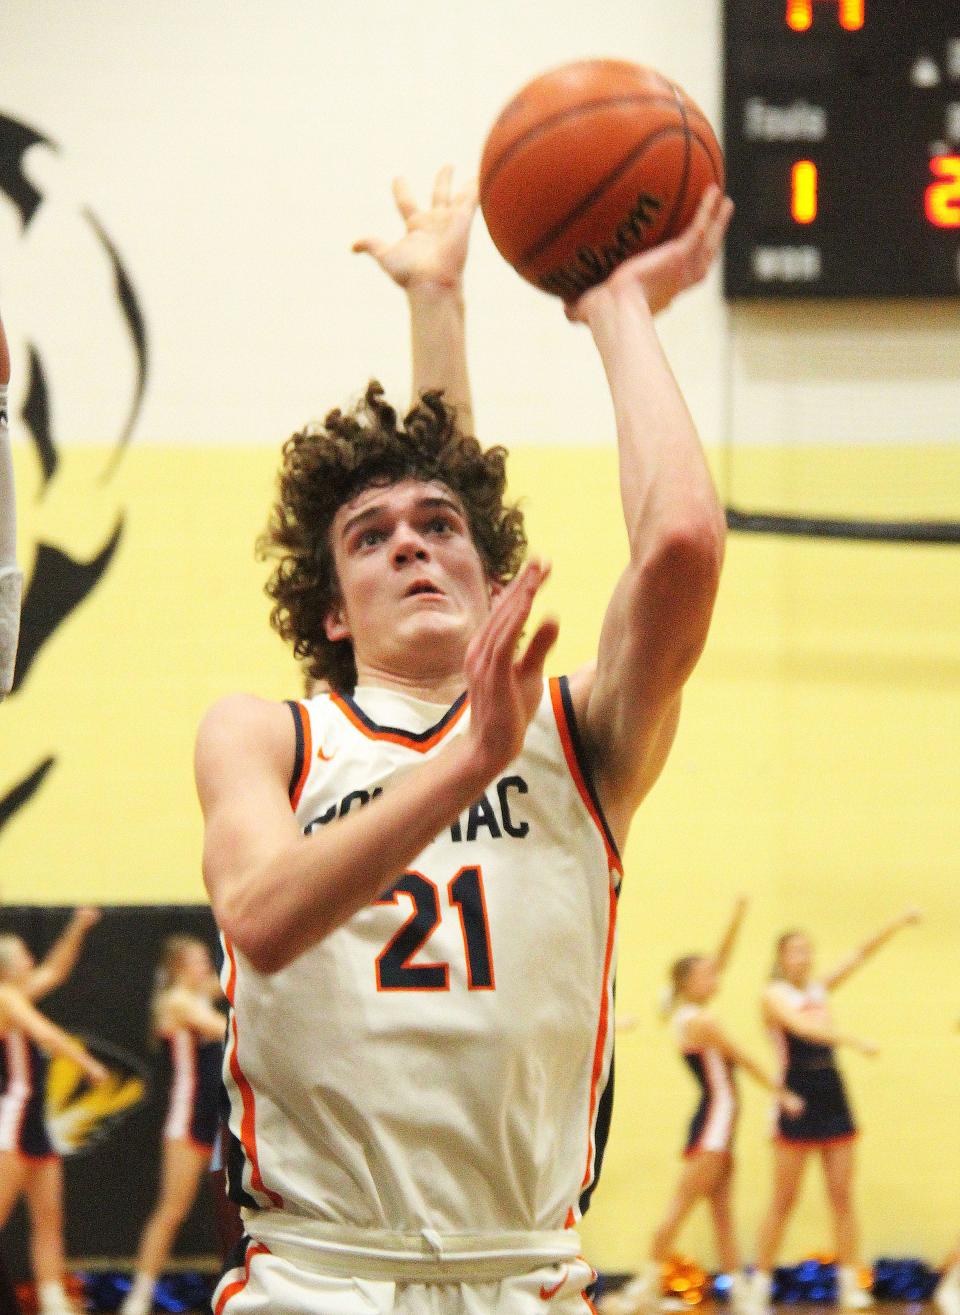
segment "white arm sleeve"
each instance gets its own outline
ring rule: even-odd
[[[10,692],[13,682],[20,621],[22,581],[16,558],[16,521],[12,459],[7,422],[7,386],[0,384],[0,699]]]

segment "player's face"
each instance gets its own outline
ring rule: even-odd
[[[364,673],[426,678],[460,672],[468,642],[489,613],[492,590],[471,535],[463,505],[444,483],[407,479],[391,485],[367,488],[336,512],[330,534],[342,600],[326,619],[326,636],[332,640],[351,639],[361,681]]]
[[[813,967],[813,950],[809,938],[804,935],[794,935],[787,939],[780,951],[780,962],[784,975],[788,980],[797,984],[802,984],[808,979]]]

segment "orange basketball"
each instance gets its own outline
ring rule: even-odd
[[[723,154],[708,120],[683,90],[656,71],[624,61],[596,59],[570,63],[530,81],[505,107],[487,136],[480,167],[480,203],[491,237],[503,256],[527,281],[568,301],[604,278],[625,258],[675,236],[689,223],[708,184],[724,185]]]

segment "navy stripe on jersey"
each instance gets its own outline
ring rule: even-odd
[[[459,712],[468,696],[464,691],[436,724],[421,732],[414,732],[404,728],[384,726],[376,722],[364,712],[351,696],[339,692],[339,696],[357,718],[374,734],[401,736],[413,742],[421,743],[430,739],[444,729]]]
[[[615,1049],[612,1054],[608,1079],[598,1104],[594,1133],[595,1151],[594,1168],[592,1181],[579,1197],[579,1208],[581,1216],[586,1214],[594,1191],[599,1181],[612,1119],[615,1070]]]
[[[300,704],[293,700],[286,700],[287,705],[290,709],[294,721],[296,742],[294,763],[288,787],[288,797],[292,800],[303,771],[305,747],[305,741]]]
[[[559,676],[559,685],[562,704],[568,727],[572,744],[581,775],[602,826],[604,835],[611,850],[618,860],[622,861],[619,851],[611,832],[600,803],[576,720],[567,676]]]
[[[258,1203],[247,1193],[243,1186],[243,1178],[246,1159],[242,1145],[234,1133],[227,1128],[226,1135],[226,1153],[225,1162],[227,1182],[227,1196],[237,1205],[253,1209],[259,1209]]]

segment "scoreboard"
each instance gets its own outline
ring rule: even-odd
[[[724,108],[727,187],[737,206],[726,244],[725,291],[729,298],[876,297],[960,297],[960,0],[724,0]]]

